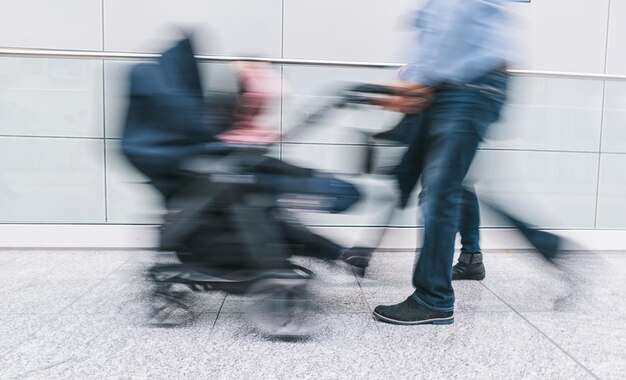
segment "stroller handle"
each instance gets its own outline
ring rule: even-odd
[[[377,84],[363,83],[342,85],[339,90],[334,91],[330,101],[320,106],[315,110],[308,112],[302,120],[296,124],[287,132],[292,138],[305,131],[313,125],[317,124],[329,113],[334,110],[342,109],[351,105],[366,106],[377,106],[377,101],[381,96],[388,95],[415,96],[422,96],[418,94],[409,94],[389,86]]]
[[[386,85],[363,83],[365,84],[357,84],[347,88],[340,92],[340,97],[341,99],[337,105],[346,104],[377,105],[376,104],[375,100],[380,98],[380,96],[389,96],[418,97],[423,96],[418,93],[408,93],[405,91]]]
[[[369,84],[361,84],[355,85],[348,89],[347,92],[359,93],[375,95],[402,95],[403,93],[389,86],[376,84]]]

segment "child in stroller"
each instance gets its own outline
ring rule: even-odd
[[[240,91],[235,96],[215,95],[205,99],[190,39],[185,38],[163,54],[157,62],[135,65],[130,80],[130,102],[122,142],[123,152],[133,165],[146,175],[163,196],[168,211],[160,232],[162,250],[175,252],[182,263],[170,265],[156,265],[149,269],[148,277],[153,284],[154,320],[168,326],[171,322],[167,317],[175,310],[188,309],[185,293],[175,290],[180,283],[194,290],[216,290],[249,295],[264,301],[257,305],[273,317],[256,320],[257,327],[271,335],[288,337],[300,335],[302,326],[296,316],[303,313],[306,302],[306,286],[313,274],[308,270],[288,261],[293,254],[343,261],[362,274],[367,266],[373,249],[368,247],[345,248],[312,232],[289,216],[290,209],[312,209],[328,212],[343,212],[359,199],[359,192],[351,184],[313,170],[292,165],[266,155],[267,145],[280,139],[277,134],[259,129],[254,122],[271,98],[281,94],[267,84],[272,78],[261,62],[239,63]],[[353,94],[349,101],[356,102],[364,100]]]

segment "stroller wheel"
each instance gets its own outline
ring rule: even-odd
[[[305,319],[311,310],[311,302],[307,287],[308,279],[299,278],[289,279],[266,278],[257,281],[249,287],[246,294],[253,299],[254,303],[248,316],[252,324],[262,333],[273,337],[285,339],[303,338],[308,335],[308,326]]]
[[[174,283],[168,282],[161,282],[159,283],[154,283],[154,288],[149,299],[150,305],[149,324],[159,327],[174,327],[182,325],[188,322],[194,317],[189,304],[187,292],[174,290]]]

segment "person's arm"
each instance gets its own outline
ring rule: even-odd
[[[382,100],[378,103],[385,108],[407,113],[417,112],[429,105],[432,97],[432,87],[447,81],[453,81],[462,76],[468,68],[460,62],[471,62],[471,60],[463,60],[464,55],[473,53],[477,37],[467,33],[469,22],[481,22],[477,19],[486,8],[499,5],[489,3],[497,0],[436,0],[428,5],[419,15],[420,45],[413,53],[409,64],[402,69],[400,75],[401,81],[390,85],[398,90],[414,96],[400,96],[390,97]]]
[[[459,67],[452,60],[464,52],[458,49],[465,49],[467,40],[470,36],[463,35],[467,30],[466,25],[481,4],[481,0],[436,0],[422,11],[419,16],[420,40],[419,46],[414,50],[409,63],[402,71],[400,77],[402,81],[414,83],[427,87],[431,87],[449,79],[448,76],[454,76],[454,68]]]

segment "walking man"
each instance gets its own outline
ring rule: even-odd
[[[411,62],[402,73],[397,89],[406,96],[390,96],[382,99],[380,104],[387,108],[407,113],[421,112],[420,117],[415,117],[414,141],[418,141],[418,154],[410,164],[411,178],[420,178],[425,189],[423,208],[425,224],[423,247],[413,274],[414,293],[401,303],[387,306],[377,306],[373,313],[378,320],[398,324],[449,324],[454,322],[453,314],[455,298],[452,286],[452,266],[455,237],[460,225],[460,211],[466,196],[463,181],[487,128],[498,118],[506,96],[508,78],[506,67],[509,60],[509,28],[505,0],[430,0],[416,16],[414,25],[421,32]]]

